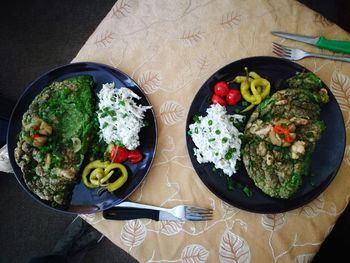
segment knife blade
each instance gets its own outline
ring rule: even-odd
[[[171,221],[180,221],[180,219],[169,213],[168,212],[150,209],[139,208],[127,207],[111,207],[110,209],[104,210],[102,214],[105,219],[114,220],[128,220],[144,218],[152,219],[158,221],[168,220]]]
[[[313,45],[319,48],[323,49],[327,49],[336,52],[338,52],[350,54],[350,41],[334,40],[328,39],[322,36],[316,37],[300,35],[283,32],[277,31],[272,31],[271,33],[276,36],[301,42]]]

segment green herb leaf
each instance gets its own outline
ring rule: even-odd
[[[150,126],[149,125],[149,122],[146,120],[143,121],[143,126],[146,127]]]
[[[248,102],[243,100],[242,102],[242,106],[246,107],[250,104]]]
[[[193,117],[193,121],[196,123],[200,123],[199,116],[198,115],[194,115]]]
[[[252,196],[252,192],[248,186],[244,186],[242,190],[243,190],[243,191],[247,197],[251,197]]]

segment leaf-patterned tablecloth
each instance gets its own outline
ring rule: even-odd
[[[309,262],[331,230],[340,214],[344,211],[350,197],[350,146],[348,139],[344,159],[337,176],[328,188],[312,202],[300,208],[286,213],[274,214],[255,214],[238,209],[221,201],[206,188],[194,171],[187,152],[185,140],[185,120],[190,105],[197,91],[209,76],[223,66],[233,61],[246,57],[272,54],[272,41],[299,47],[309,51],[324,52],[306,44],[281,39],[270,35],[271,29],[308,35],[323,35],[329,38],[350,40],[349,34],[298,2],[290,0],[252,0],[248,1],[230,0],[223,1],[193,0],[119,0],[107,15],[79,52],[74,61],[91,61],[103,63],[119,68],[136,80],[150,99],[156,114],[159,135],[157,152],[152,169],[141,186],[130,198],[134,201],[168,207],[180,204],[190,204],[215,208],[215,220],[204,222],[157,222],[149,220],[111,221],[104,220],[100,213],[81,216],[115,243],[141,262]],[[298,62],[321,77],[334,93],[341,107],[348,136],[350,127],[350,64],[319,59],[309,58]]]

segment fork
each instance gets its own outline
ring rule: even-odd
[[[167,208],[159,207],[137,203],[131,202],[123,202],[113,207],[103,211],[103,217],[107,219],[120,220],[126,220],[143,218],[147,218],[152,219],[158,221],[162,220],[181,221],[200,221],[211,220],[213,216],[213,210],[209,208],[203,208],[185,205],[179,205],[172,208]]]
[[[316,57],[328,59],[341,61],[350,62],[350,57],[345,57],[330,55],[316,53],[306,52],[300,49],[288,47],[275,42],[273,42],[273,53],[280,57],[290,60],[299,60],[305,57]]]

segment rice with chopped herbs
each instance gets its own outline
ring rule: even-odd
[[[129,89],[124,87],[117,89],[114,87],[114,83],[105,83],[98,95],[99,100],[98,107],[99,107],[98,114],[98,119],[101,132],[101,138],[108,144],[117,144],[125,147],[130,150],[134,150],[140,145],[139,138],[139,133],[144,124],[145,111],[152,107],[139,105],[133,100],[135,99],[140,100],[139,96]]]
[[[216,169],[222,169],[226,175],[231,176],[236,172],[236,164],[240,159],[241,139],[239,138],[242,133],[233,125],[244,120],[244,116],[236,114],[232,115],[227,114],[226,108],[218,104],[212,104],[207,110],[207,116],[200,116],[196,118],[195,123],[189,125],[189,133],[194,143],[197,148],[194,148],[194,153],[199,163],[205,163],[212,162],[215,166]]]

